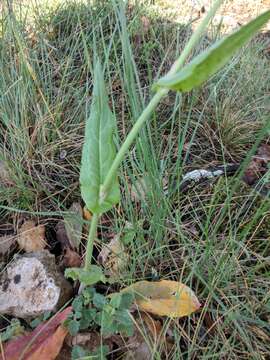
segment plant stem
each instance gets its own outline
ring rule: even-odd
[[[97,227],[99,219],[99,214],[93,214],[93,216],[91,220],[90,228],[89,229],[89,233],[87,241],[87,245],[85,258],[85,262],[84,266],[85,270],[89,270],[91,265],[92,256],[93,250],[93,246],[96,235]]]
[[[125,140],[119,150],[106,177],[102,187],[100,202],[104,200],[118,169],[128,150],[131,145],[144,124],[148,119],[159,103],[162,98],[168,94],[169,90],[167,89],[160,89],[152,98],[136,122]],[[170,75],[174,74],[179,71],[198,42],[201,36],[205,30],[210,20],[215,14],[217,10],[223,1],[224,0],[217,0],[204,19],[193,34],[188,42],[179,58],[172,66],[169,72]],[[93,245],[96,234],[97,226],[99,218],[99,214],[94,214],[91,223],[88,237],[84,268],[89,271],[91,263],[93,250]]]
[[[122,161],[131,145],[144,124],[148,119],[159,103],[162,98],[168,94],[169,90],[167,89],[159,89],[150,101],[132,128],[130,132],[120,148],[109,170],[102,187],[102,202],[110,188],[112,182]],[[217,0],[212,7],[191,37],[184,49],[179,58],[172,66],[168,74],[172,75],[179,71],[184,64],[190,53],[194,48],[198,42],[201,36],[205,30],[208,24],[211,19],[215,14],[217,10],[220,6],[224,0]]]

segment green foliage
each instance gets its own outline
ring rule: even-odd
[[[109,350],[108,346],[99,346],[95,351],[91,352],[88,351],[83,348],[83,347],[77,345],[73,347],[72,352],[72,360],[77,360],[81,359],[82,360],[106,360],[106,356],[109,352]]]
[[[74,281],[78,280],[83,284],[87,286],[93,285],[100,281],[105,283],[106,281],[105,277],[100,267],[95,265],[91,265],[89,269],[90,270],[87,270],[83,268],[69,268],[65,270],[65,277],[70,278]]]
[[[49,319],[52,314],[52,312],[50,311],[45,311],[43,315],[39,317],[36,318],[30,322],[30,326],[33,328],[37,327],[39,325],[45,321]]]
[[[16,336],[20,335],[23,331],[24,329],[18,319],[14,318],[15,319],[12,319],[10,324],[4,331],[0,333],[0,341],[3,342],[4,342],[11,339]]]
[[[71,335],[75,335],[80,331],[89,328],[99,328],[101,333],[104,335],[110,335],[116,333],[120,333],[124,336],[131,336],[133,333],[133,323],[128,311],[132,303],[133,299],[132,295],[127,293],[119,294],[121,293],[114,294],[109,298],[99,293],[98,294],[94,288],[88,287],[72,302],[73,311],[66,323],[67,326]]]
[[[71,358],[72,360],[76,360],[84,358],[90,355],[87,351],[80,346],[77,345],[72,348]]]
[[[240,47],[242,47],[270,18],[270,11],[267,11],[250,22],[246,25],[242,27],[237,31],[216,43],[207,50],[196,57],[180,71],[172,75],[169,74],[162,78],[154,85],[154,89],[163,88],[184,92],[188,92],[194,88],[199,86],[208,79],[216,72],[220,69],[227,63]]]
[[[82,152],[82,158],[80,175],[81,193],[87,207],[92,213],[102,213],[110,210],[113,206],[119,202],[120,196],[119,186],[116,174],[106,194],[102,190],[102,185],[115,157],[115,148],[113,140],[113,134],[115,130],[115,119],[108,105],[108,98],[106,93],[105,84],[100,63],[97,61],[94,72],[94,85],[90,115],[87,121],[85,131],[85,139]]]

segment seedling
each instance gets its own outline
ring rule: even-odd
[[[93,245],[100,216],[111,209],[120,201],[120,192],[117,172],[120,165],[139,132],[161,100],[171,90],[182,92],[187,92],[200,86],[229,61],[239,48],[246,44],[251,38],[270,18],[270,10],[264,13],[234,33],[217,42],[208,49],[197,56],[188,64],[184,65],[187,58],[198,42],[201,35],[205,30],[209,22],[222,2],[218,0],[189,40],[178,60],[174,63],[167,75],[163,77],[154,84],[152,89],[156,92],[136,122],[117,153],[113,139],[116,128],[115,118],[110,109],[103,74],[103,70],[99,60],[96,61],[94,72],[94,84],[90,114],[86,124],[81,166],[80,178],[81,194],[86,205],[93,215],[90,226],[86,252],[84,269],[76,268],[66,270],[66,276],[79,281],[85,285],[92,285],[99,281],[106,281],[100,268],[92,264]]]
[[[133,336],[133,322],[128,311],[133,301],[133,296],[129,293],[118,293],[114,294],[109,298],[101,294],[97,293],[94,287],[86,287],[79,296],[75,298],[72,304],[73,311],[69,316],[65,323],[71,335],[74,336],[80,331],[90,328],[97,331],[104,336],[109,336],[115,334],[120,333],[124,336]],[[106,348],[102,348],[96,349],[95,354],[86,352],[82,347],[74,347],[72,351],[72,359],[76,359],[85,356],[96,356],[97,359],[106,358]],[[101,352],[103,356],[98,356]]]

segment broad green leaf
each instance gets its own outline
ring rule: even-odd
[[[220,40],[207,50],[197,56],[188,64],[176,74],[172,75],[168,75],[160,79],[153,87],[154,89],[163,88],[184,92],[188,92],[194,88],[199,86],[208,79],[228,62],[237,50],[245,44],[270,18],[270,11],[267,11],[237,31],[223,39]]]
[[[115,293],[110,296],[110,304],[113,308],[118,309],[129,309],[131,306],[133,302],[134,298],[132,294],[128,293]]]
[[[76,346],[73,346],[71,354],[71,360],[93,360],[94,358],[90,355],[90,351],[89,351],[78,345],[74,345]]]
[[[79,321],[75,320],[69,320],[68,323],[68,327],[69,333],[73,336],[74,336],[78,333],[80,328],[80,324]]]
[[[166,280],[162,280],[156,282],[140,281],[122,290],[122,292],[132,293],[134,295],[136,303],[140,310],[152,313],[161,316],[167,316],[176,318],[186,316],[192,313],[200,308],[200,303],[192,290],[187,286],[179,282]]]
[[[99,293],[96,293],[93,298],[93,302],[94,306],[98,309],[103,309],[103,307],[108,303],[108,299],[107,301],[106,297]]]
[[[106,280],[103,273],[101,268],[95,265],[91,265],[90,270],[87,270],[83,268],[69,268],[65,270],[65,277],[70,278],[75,281],[75,280],[79,280],[80,282],[86,286],[89,286],[95,284],[100,281],[105,282],[106,282]]]
[[[102,194],[102,185],[115,157],[116,152],[113,140],[113,134],[115,130],[115,119],[109,107],[108,97],[106,93],[105,84],[100,63],[97,61],[94,72],[94,84],[90,114],[86,123],[84,145],[83,144],[80,178],[81,191],[82,197],[88,209],[93,213],[102,213],[110,210],[113,206],[119,202],[120,196],[119,184],[116,175],[109,190],[106,194]]]

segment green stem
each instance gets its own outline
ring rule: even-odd
[[[120,148],[109,170],[102,187],[102,192],[100,201],[102,202],[109,190],[112,182],[116,175],[117,171],[129,148],[135,139],[138,133],[141,129],[144,124],[148,119],[159,103],[162,98],[168,94],[169,90],[167,89],[159,89],[150,101],[132,128],[130,132]],[[208,24],[211,19],[215,14],[220,5],[222,4],[223,0],[217,0],[212,7],[191,37],[184,49],[178,60],[174,63],[169,72],[170,75],[177,73],[184,64],[188,57],[190,53],[194,48],[198,42],[201,36],[205,30]]]
[[[91,220],[90,228],[89,229],[89,233],[87,241],[87,245],[85,259],[85,264],[84,266],[85,270],[89,270],[91,265],[93,249],[93,246],[96,235],[98,222],[99,220],[99,214],[93,214],[93,216]]]
[[[160,89],[153,97],[136,122],[120,148],[106,177],[101,190],[100,201],[101,203],[103,201],[110,188],[112,182],[122,161],[131,145],[144,124],[148,119],[159,103],[162,98],[168,94],[169,90],[167,89]],[[217,0],[206,16],[191,37],[178,60],[174,63],[169,72],[170,75],[174,74],[179,71],[198,42],[201,36],[205,30],[210,20],[215,14],[217,10],[223,1],[224,0]],[[96,235],[97,227],[99,218],[99,214],[94,214],[91,222],[87,244],[85,260],[85,269],[89,271],[91,263],[93,250],[93,246]]]

